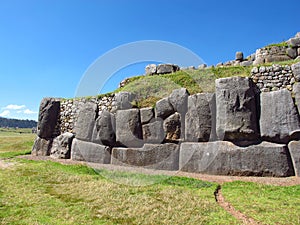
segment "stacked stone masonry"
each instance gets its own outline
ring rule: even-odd
[[[240,77],[223,78],[216,80],[216,93],[202,93],[191,95],[183,88],[174,90],[171,95],[158,101],[154,108],[136,108],[131,104],[137,99],[133,93],[123,92],[99,98],[77,99],[68,100],[49,98],[42,99],[38,124],[38,135],[32,150],[32,154],[97,163],[170,170],[178,170],[211,174],[235,175],[272,176],[281,177],[299,175],[300,161],[300,136],[299,111],[292,97],[298,102],[300,98],[300,87],[297,83],[300,69],[299,63],[290,67],[274,65],[270,67],[256,67],[252,72],[253,79]],[[284,76],[287,82],[276,89],[260,85],[261,75],[269,80],[263,84],[273,80],[279,80]],[[275,75],[266,76],[267,72]],[[269,88],[267,93],[264,88]],[[294,78],[295,83],[291,82]]]

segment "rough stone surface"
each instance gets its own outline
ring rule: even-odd
[[[288,48],[286,54],[287,52],[287,54],[290,58],[294,58],[293,59],[297,57],[297,49],[293,48]]]
[[[152,107],[147,107],[149,108],[141,108],[140,111],[141,123],[144,124],[149,123],[150,121],[154,119],[154,111]]]
[[[293,85],[293,93],[295,98],[295,102],[298,110],[298,115],[300,112],[300,83],[297,83]]]
[[[129,109],[127,110],[118,110],[116,114],[116,138],[117,144],[128,147],[139,147],[143,145],[142,134],[142,125],[140,119],[140,114],[139,109]]]
[[[168,98],[164,98],[160,100],[156,103],[155,110],[155,117],[159,117],[163,119],[167,118],[167,117],[175,112],[173,107],[170,103]]]
[[[187,141],[200,142],[198,141],[204,142],[202,141],[208,142],[206,141],[212,140],[211,141],[215,139],[215,125],[216,123],[215,118],[216,114],[215,98],[215,94],[207,93],[194,94],[196,95],[189,96],[188,101],[188,110],[186,114],[185,121],[185,127],[186,125],[185,134],[185,140]]]
[[[154,64],[150,64],[146,66],[145,71],[146,75],[151,75],[156,74],[157,70],[157,66]]]
[[[163,121],[163,128],[166,134],[165,140],[168,141],[172,142],[175,141],[180,141],[181,135],[181,118],[180,114],[176,112]]]
[[[72,141],[74,137],[74,134],[67,132],[66,132],[53,139],[53,143],[50,152],[50,157],[54,158],[63,159],[70,159],[70,155],[71,149]]]
[[[243,61],[244,57],[243,52],[236,52],[235,60],[238,61]]]
[[[187,106],[188,98],[189,94],[186,88],[180,88],[182,89],[177,89],[173,90],[170,96],[169,97],[169,101],[173,107],[173,109],[177,112],[181,113],[185,113],[187,110]]]
[[[37,129],[37,135],[42,138],[48,139],[53,138],[59,135],[59,130],[55,128],[57,128],[58,120],[59,120],[60,106],[60,101],[56,99],[52,98],[44,98],[41,102],[39,110],[39,115]]]
[[[297,82],[299,82],[300,80],[300,62],[297,63],[292,65],[291,68],[294,76]]]
[[[258,136],[258,124],[256,104],[256,91],[255,86],[250,79],[241,77],[232,77],[230,78],[222,78],[216,80],[216,111],[217,109],[216,132],[219,140],[241,141],[250,140],[256,140]]]
[[[50,154],[51,149],[53,141],[53,139],[44,139],[37,136],[33,146],[31,154],[37,156],[49,156]]]
[[[133,108],[133,102],[136,101],[136,95],[132,93],[128,92],[120,92],[115,95],[116,103],[116,110],[122,110],[129,109]]]
[[[97,144],[89,142],[82,141],[75,138],[72,143],[71,154],[71,160],[82,161],[90,162],[94,163],[109,164],[111,160],[111,149],[110,147]]]
[[[288,44],[292,46],[290,47],[300,47],[300,38],[298,37],[294,37],[296,38],[291,38],[288,40]]]
[[[142,167],[151,169],[170,170],[178,170],[179,154],[179,146],[171,143],[165,144],[146,144],[141,148],[113,148],[112,153],[112,159],[111,163],[115,165],[132,166]]]
[[[144,142],[149,143],[159,144],[163,142],[165,138],[165,133],[163,127],[163,122],[162,120],[158,120],[154,122],[153,122],[143,125],[142,130],[143,128],[143,138]]]
[[[183,171],[192,172],[204,173],[218,175],[259,176],[273,176],[280,177],[293,176],[294,174],[293,168],[287,147],[285,145],[263,142],[260,144],[247,147],[240,147],[233,144],[233,143],[221,141],[216,142],[194,143],[185,143],[181,144],[180,153],[179,169]]]
[[[290,153],[296,176],[300,177],[300,141],[291,141],[288,146]]]
[[[109,112],[105,111],[101,112],[95,123],[94,130],[93,128],[92,142],[109,146],[114,146],[116,142],[115,125],[115,119],[114,115]]]
[[[261,135],[263,139],[273,142],[282,143],[287,143],[290,139],[290,133],[296,130],[300,129],[299,124],[298,114],[292,99],[291,94],[288,90],[281,90],[265,93],[261,93],[261,97],[260,101],[261,105],[260,128]]]
[[[98,109],[97,104],[90,102],[86,102],[81,108],[79,112],[77,121],[76,121],[74,129],[75,131],[75,135],[77,139],[87,141],[91,141],[96,118],[98,117]]]
[[[156,73],[159,74],[166,74],[175,72],[179,70],[180,69],[177,65],[167,64],[161,64],[157,66],[157,70]]]

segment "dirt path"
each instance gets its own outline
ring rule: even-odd
[[[230,203],[226,201],[223,195],[222,196],[221,186],[219,185],[214,193],[217,203],[225,210],[237,219],[241,221],[243,223],[241,224],[250,225],[258,225],[261,224],[257,222],[253,219],[247,216],[241,212],[235,209]]]

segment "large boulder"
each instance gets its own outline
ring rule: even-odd
[[[41,102],[39,110],[39,115],[37,129],[37,135],[42,138],[46,139],[50,139],[55,137],[59,135],[59,129],[57,129],[58,121],[59,121],[60,109],[60,100],[53,98],[44,98]]]
[[[293,74],[293,75],[298,83],[300,80],[300,62],[297,63],[292,65],[291,67]]]
[[[237,146],[230,142],[222,141],[213,142],[193,143],[192,142],[182,143],[180,149],[180,154],[179,169],[183,171],[192,172],[220,175],[254,176],[273,176],[280,177],[293,176],[294,172],[288,150],[286,145],[263,142],[257,145],[252,145],[248,147],[243,147]]]
[[[67,132],[66,132],[53,139],[52,147],[51,148],[50,153],[50,157],[54,158],[63,159],[69,159],[70,157],[71,148],[73,137],[74,139],[74,134]]]
[[[91,141],[96,118],[98,117],[98,107],[96,103],[88,102],[81,106],[78,116],[78,118],[75,124],[74,130],[76,134],[77,135],[75,135],[77,139],[87,141]]]
[[[288,90],[285,89],[277,91],[269,92],[265,92],[261,93],[261,97],[260,101],[261,105],[260,126],[260,130],[262,138],[268,141],[280,143],[285,143],[289,142],[290,138],[290,134],[294,131],[300,129],[299,125],[299,121],[298,114],[293,101],[291,94]]]
[[[150,121],[154,119],[154,111],[152,107],[147,107],[149,108],[141,108],[140,111],[141,123],[144,124],[149,123]]]
[[[240,62],[244,60],[244,57],[243,52],[236,52],[235,59],[236,61],[240,61]]]
[[[180,114],[176,112],[163,121],[163,128],[166,135],[165,140],[168,142],[174,142],[180,141],[181,135],[181,118]]]
[[[288,146],[290,153],[292,161],[294,167],[295,175],[299,177],[300,177],[300,141],[291,141]]]
[[[251,79],[242,77],[231,77],[229,78],[222,78],[216,80],[216,109],[217,113],[216,118],[216,132],[219,140],[242,141],[250,141],[258,139],[258,123],[256,103],[256,89],[254,84]]]
[[[180,70],[179,66],[171,64],[160,64],[157,66],[156,73],[159,74],[166,74],[175,72]]]
[[[75,138],[72,143],[71,152],[71,160],[82,161],[90,162],[94,163],[109,164],[111,160],[111,148],[107,146],[102,145],[89,142],[82,141]]]
[[[293,86],[293,92],[295,99],[295,103],[297,107],[298,111],[299,114],[300,112],[300,83],[295,83]]]
[[[35,156],[48,156],[50,155],[51,147],[52,147],[53,139],[44,139],[37,136],[35,140],[34,144],[32,148],[31,154]]]
[[[139,109],[129,109],[127,110],[118,110],[116,114],[116,140],[118,145],[129,147],[139,147],[143,145],[142,134],[142,126],[140,118],[140,114]]]
[[[163,142],[165,138],[165,133],[163,127],[163,121],[158,119],[158,120],[155,121],[147,124],[145,124],[142,126],[143,132],[143,139],[145,143],[150,143],[159,144]]]
[[[166,118],[175,112],[175,111],[168,98],[164,98],[160,100],[156,103],[155,110],[155,117],[158,117],[164,119]]]
[[[187,111],[188,99],[189,94],[186,88],[180,88],[182,89],[177,89],[173,90],[170,96],[169,97],[169,101],[175,111],[180,113],[184,113]]]
[[[215,98],[215,94],[207,93],[200,93],[188,97],[188,110],[185,117],[185,127],[186,125],[185,134],[185,141],[202,142],[206,142],[210,140],[215,140],[215,119],[216,113]]]
[[[120,92],[115,95],[116,106],[116,110],[121,110],[130,109],[134,107],[134,104],[133,104],[137,99],[136,100],[136,95],[134,93],[126,92]]]
[[[113,148],[112,153],[111,164],[115,165],[130,166],[147,168],[165,170],[178,170],[179,152],[179,146],[171,143],[165,144],[146,144],[141,148]]]
[[[107,111],[102,111],[96,121],[95,124],[92,137],[92,142],[109,146],[114,146],[116,141],[115,126],[115,119],[114,115]]]
[[[156,74],[157,68],[158,67],[154,64],[150,64],[145,67],[145,71],[146,75],[151,75]]]
[[[300,37],[293,37],[295,38],[291,38],[286,42],[292,47],[300,47]]]

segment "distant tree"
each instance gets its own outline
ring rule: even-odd
[[[0,127],[9,127],[28,128],[32,128],[37,126],[37,122],[33,120],[25,120],[11,119],[0,117]]]

